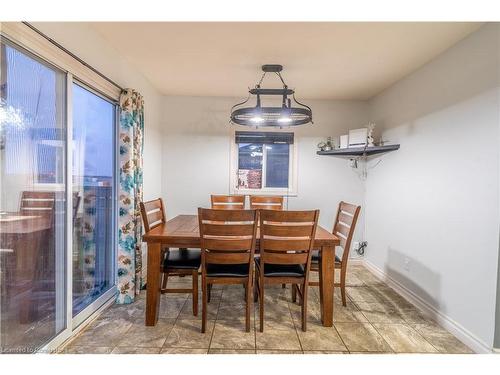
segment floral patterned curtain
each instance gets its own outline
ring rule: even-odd
[[[133,89],[124,89],[120,98],[120,132],[119,139],[120,169],[119,203],[118,262],[117,303],[125,304],[133,302],[143,285],[142,264],[142,227],[139,203],[143,197],[143,142],[144,120],[144,104],[143,97]]]

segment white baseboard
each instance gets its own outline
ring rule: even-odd
[[[458,323],[443,313],[432,306],[422,298],[388,275],[383,271],[365,259],[363,262],[364,266],[368,269],[378,278],[386,283],[422,311],[425,315],[433,318],[439,324],[470,348],[477,353],[486,353],[491,354],[494,350]]]

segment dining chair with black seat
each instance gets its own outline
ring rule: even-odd
[[[252,195],[250,198],[250,209],[258,209],[279,210],[283,210],[283,204],[284,200],[282,196],[259,196]]]
[[[245,201],[246,195],[211,195],[211,209],[228,210],[240,210],[245,209]]]
[[[257,210],[222,210],[198,208],[199,227],[202,255],[202,333],[206,331],[207,307],[209,286],[213,284],[242,284],[245,288],[246,309],[245,314],[245,331],[250,332],[250,314],[252,303],[251,293],[252,289],[255,246],[256,242],[257,220]]]
[[[194,317],[198,315],[198,274],[201,262],[201,250],[197,249],[171,249],[166,247],[161,250],[164,251],[162,269],[162,280],[161,293],[192,293],[192,308]],[[161,198],[140,203],[141,213],[144,225],[145,234],[158,226],[166,223],[165,207]],[[171,276],[187,276],[192,275],[192,288],[167,288],[168,278]]]
[[[319,210],[305,211],[293,211],[259,210],[260,228],[260,257],[255,259],[256,267],[254,290],[254,300],[259,300],[260,314],[260,333],[264,328],[264,292],[266,284],[292,284],[292,300],[299,294],[301,304],[302,322],[302,330],[307,331],[307,313],[308,281],[313,247],[319,214]]]
[[[345,292],[346,282],[347,264],[348,262],[351,243],[361,207],[356,205],[341,201],[338,208],[332,233],[339,237],[340,241],[340,246],[343,250],[341,257],[335,255],[335,269],[340,269],[340,282],[334,282],[334,287],[340,287],[343,306],[346,306],[346,290]],[[311,270],[314,271],[319,271],[320,252],[316,250],[313,251]],[[310,286],[319,286],[319,282],[310,282]]]

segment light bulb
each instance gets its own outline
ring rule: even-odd
[[[289,117],[280,117],[278,120],[279,123],[288,123],[292,121],[293,120]]]

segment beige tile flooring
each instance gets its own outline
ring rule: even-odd
[[[155,354],[253,354],[380,353],[472,353],[470,349],[430,319],[425,317],[411,304],[389,287],[381,282],[362,265],[354,264],[349,267],[347,285],[348,302],[346,307],[342,307],[339,288],[335,290],[334,327],[323,327],[320,322],[318,287],[311,287],[308,318],[308,330],[304,333],[300,327],[300,305],[291,302],[290,288],[266,287],[265,326],[263,334],[258,331],[259,308],[255,305],[252,317],[252,329],[250,333],[245,333],[243,290],[242,286],[214,286],[208,312],[208,323],[206,333],[202,335],[200,318],[192,315],[192,298],[187,294],[174,294],[162,295],[158,325],[148,328],[144,324],[145,292],[132,305],[113,305],[76,337],[61,353],[132,353]],[[184,277],[172,282],[168,286],[190,284],[190,277]]]

